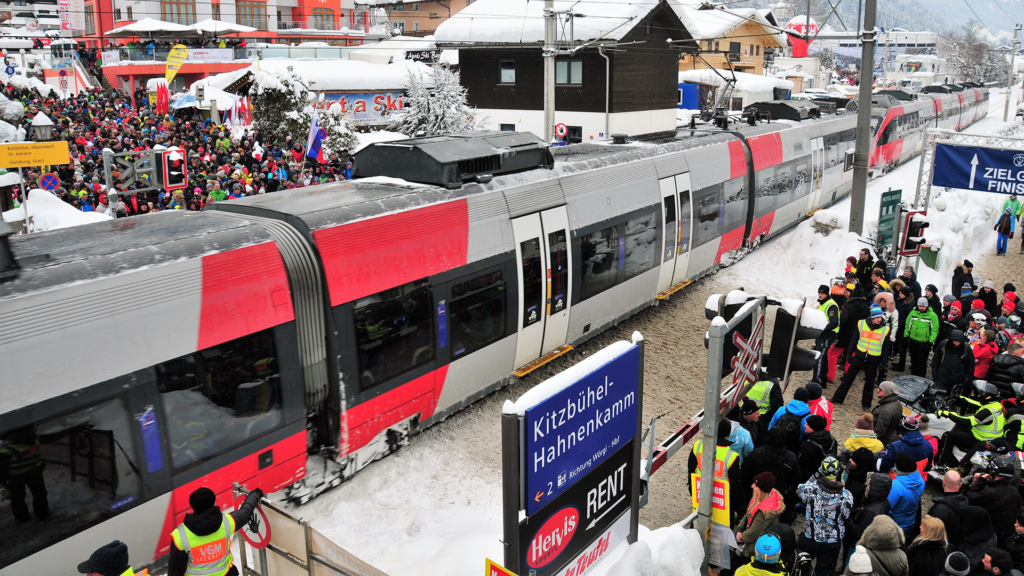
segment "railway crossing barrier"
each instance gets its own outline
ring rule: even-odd
[[[362,561],[312,527],[305,521],[290,514],[264,497],[259,506],[263,513],[255,515],[256,520],[237,532],[240,551],[238,559],[243,576],[388,576],[384,572]],[[243,533],[244,528],[266,536],[263,538],[254,538],[256,546]],[[242,497],[249,492],[235,482],[234,493],[236,498]],[[250,566],[250,548],[255,565]],[[264,520],[268,526],[259,526]]]

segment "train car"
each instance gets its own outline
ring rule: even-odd
[[[29,507],[19,519],[5,505],[0,514],[0,571],[4,574],[67,574],[94,550],[116,538],[128,544],[134,565],[147,566],[168,553],[171,531],[189,510],[188,495],[199,485],[216,491],[219,505],[229,507],[233,481],[272,492],[304,477],[307,451],[306,407],[329,395],[325,355],[303,343],[303,332],[323,332],[322,319],[301,310],[320,298],[309,247],[293,233],[219,213],[170,212],[153,218],[133,218],[17,237],[11,243],[20,268],[15,277],[0,284],[0,356],[4,357],[0,399],[0,426],[5,444],[38,445],[43,464],[42,481],[48,493],[48,511],[30,494],[36,518],[30,519]]]
[[[635,139],[627,145],[584,144],[555,149],[533,165],[525,165],[513,142],[539,143],[530,134],[489,133],[375,144],[356,155],[356,168],[379,161],[405,178],[365,178],[212,204],[203,213],[165,213],[12,238],[9,245],[21,269],[0,284],[0,356],[6,359],[0,399],[0,440],[40,444],[52,520],[21,531],[12,513],[0,511],[5,544],[0,551],[0,574],[62,573],[114,535],[129,544],[133,566],[160,565],[168,550],[168,534],[188,509],[187,496],[196,486],[210,486],[227,509],[234,480],[304,502],[396,449],[411,436],[723,265],[850,192],[854,116],[828,113],[818,120],[687,130]],[[946,119],[966,126],[976,117],[965,104],[953,115],[916,123],[917,131]],[[920,110],[889,106],[878,129]],[[456,174],[458,182],[438,186],[436,174]],[[897,137],[912,138],[915,124],[904,123]],[[416,161],[388,163],[399,152]],[[937,111],[935,99],[917,103]]]

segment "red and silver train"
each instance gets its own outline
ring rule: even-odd
[[[464,159],[447,165],[469,183],[452,188],[378,177],[304,188],[211,205],[201,213],[171,212],[9,238],[19,267],[0,276],[0,439],[40,440],[50,521],[21,525],[10,510],[0,509],[0,574],[69,574],[93,549],[116,538],[128,543],[133,566],[159,569],[169,549],[169,534],[189,509],[187,497],[198,485],[212,487],[222,508],[231,506],[231,483],[288,493],[301,502],[397,448],[408,435],[436,423],[512,380],[514,371],[568,345],[578,344],[719,266],[849,192],[852,176],[846,152],[853,147],[854,115],[827,115],[824,119],[737,127],[734,131],[692,130],[637,140],[625,146],[584,144],[551,151],[529,134],[499,133],[378,144],[367,150]],[[965,127],[984,114],[986,96],[955,94],[883,109],[879,126],[888,139],[873,156],[897,164],[920,147],[920,131],[929,126]],[[541,148],[548,161],[534,168],[501,175],[500,166],[525,157],[515,148],[524,143]],[[401,162],[405,175],[430,162]]]

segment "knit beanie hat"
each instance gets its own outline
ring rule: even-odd
[[[992,289],[994,290],[995,286],[993,281],[991,279],[987,280],[983,283],[983,288],[987,288]]]
[[[809,399],[809,393],[807,389],[802,387],[794,391],[794,399],[806,403]]]
[[[759,411],[760,409],[756,402],[749,398],[745,398],[742,403],[741,408],[741,414],[745,415],[749,415]]]
[[[821,431],[826,429],[827,425],[827,421],[825,417],[818,415],[809,415],[806,420],[807,426],[811,428],[812,431]]]
[[[933,284],[928,284],[925,289],[935,295],[938,293],[938,288]]]
[[[979,298],[975,298],[972,302],[971,306],[972,310],[977,309],[984,309],[984,301]]]
[[[865,414],[857,419],[855,426],[855,430],[872,431],[873,433],[873,416],[870,414]]]
[[[903,430],[908,431],[919,430],[919,423],[917,418],[913,416],[904,416],[900,422],[900,426]]]
[[[830,288],[826,285],[823,284],[818,286],[818,293],[820,294],[824,294],[828,295],[830,292]]]
[[[731,423],[728,419],[724,419],[719,422],[717,432],[717,438],[722,439],[727,438],[731,434],[732,428]]]
[[[872,563],[868,554],[864,546],[857,545],[854,553],[850,558],[848,568],[849,574],[860,575],[869,575],[873,573]]]
[[[908,473],[913,472],[917,469],[916,464],[912,456],[906,452],[898,452],[895,460],[896,470],[899,472]]]
[[[870,317],[871,319],[883,317],[883,313],[880,307],[876,304],[872,304],[870,308]]]
[[[971,571],[970,561],[964,553],[958,551],[950,554],[947,558],[944,566],[946,573],[950,576],[967,576]]]
[[[1011,301],[1016,301],[1016,295],[1014,290],[1004,290],[1003,298],[1006,300]],[[1009,286],[1013,286],[1011,285],[1006,285]]]
[[[851,460],[858,468],[867,467],[873,467],[875,460],[875,456],[871,449],[863,446],[853,452],[851,456]]]
[[[1014,301],[1006,300],[1002,306],[1002,310],[1008,312],[1012,313],[1016,308]]]
[[[955,298],[950,294],[946,294],[948,295],[943,296],[943,303],[948,304],[952,304],[955,300]]]
[[[1008,318],[1004,315],[1002,315],[997,318],[997,320],[996,324],[1005,324],[1008,320]]]
[[[774,489],[776,482],[774,474],[766,471],[759,474],[754,477],[753,482],[762,492],[769,493]]]
[[[970,284],[965,282],[961,288],[961,296],[963,296],[968,295],[972,293],[972,288]]]
[[[968,260],[965,259],[963,263],[966,268],[970,268],[970,269],[974,268],[974,266],[972,262]]]
[[[923,297],[919,297],[917,301],[917,306],[922,307],[922,306],[927,307],[929,304],[927,298]]]
[[[822,388],[820,384],[812,381],[806,387],[809,397],[808,399],[811,401],[820,399],[822,396]]]
[[[879,387],[886,395],[898,395],[899,389],[897,385],[890,381],[885,381],[880,384]]]
[[[212,490],[206,487],[201,487],[193,492],[189,497],[189,503],[194,513],[202,513],[216,504],[216,497]]]

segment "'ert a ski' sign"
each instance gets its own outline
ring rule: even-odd
[[[526,409],[523,422],[525,438],[522,466],[525,473],[525,495],[527,515],[532,515],[600,464],[624,444],[630,443],[636,434],[638,413],[640,350],[636,344],[619,342],[537,387],[538,394],[543,394],[546,384],[560,378],[572,378],[572,383],[564,387],[553,386],[557,391]]]

